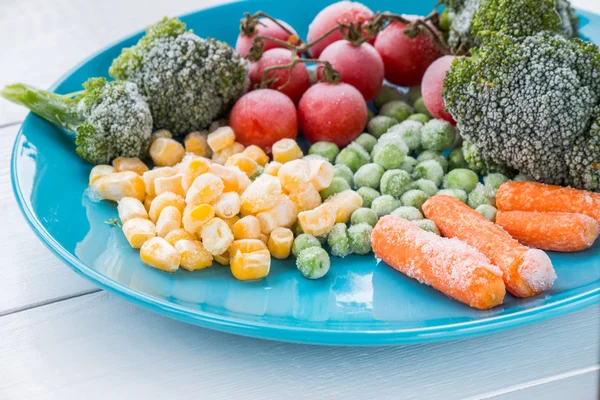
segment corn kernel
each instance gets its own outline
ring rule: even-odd
[[[259,147],[255,145],[249,145],[243,152],[243,154],[250,158],[263,167],[269,162],[269,158],[265,152]]]
[[[279,169],[278,176],[282,186],[282,188],[288,192],[295,192],[304,190],[306,187],[311,185],[310,178],[310,170],[308,164],[305,160],[294,160],[285,164]]]
[[[296,220],[297,216],[297,209],[291,200],[285,195],[280,195],[278,203],[271,209],[259,212],[256,216],[259,219],[261,227],[261,232],[268,235],[274,229],[278,227],[291,227]]]
[[[318,207],[322,202],[321,196],[317,190],[313,185],[309,185],[303,190],[289,193],[288,196],[294,204],[299,212],[310,210]]]
[[[238,154],[244,151],[244,147],[241,143],[235,142],[218,152],[214,152],[211,158],[213,162],[224,165],[228,158],[235,154]]]
[[[191,233],[182,228],[178,229],[176,229],[169,232],[164,238],[167,242],[173,246],[175,245],[175,243],[181,240],[196,240],[196,237]]]
[[[93,183],[98,179],[103,176],[116,172],[116,170],[113,166],[109,165],[95,165],[90,172],[89,177],[89,186]]]
[[[216,163],[212,163],[209,168],[209,172],[219,177],[223,181],[224,187],[223,191],[227,192],[233,191],[238,192],[238,178],[234,171],[230,167],[225,167]],[[244,176],[246,175],[242,173]]]
[[[257,162],[248,157],[241,153],[235,154],[228,158],[229,159],[225,162],[225,166],[236,166],[242,171],[249,177],[255,176],[260,168]]]
[[[230,265],[231,259],[229,251],[226,251],[225,253],[218,255],[213,255],[213,259],[219,264],[223,266],[225,266]]]
[[[173,139],[165,138],[159,138],[154,141],[150,147],[150,157],[156,166],[174,166],[184,158],[185,150],[182,144]]]
[[[306,233],[315,236],[319,236],[328,233],[336,222],[336,215],[338,208],[337,204],[329,203],[323,203],[322,205],[312,210],[305,211],[298,214],[298,219],[302,229]]]
[[[151,134],[150,145],[157,139],[160,138],[167,138],[171,139],[173,136],[171,132],[165,129],[160,129]]]
[[[274,176],[278,176],[278,173],[280,169],[283,164],[275,161],[271,161],[266,165],[264,169],[264,173],[270,175]]]
[[[177,174],[172,176],[166,177],[162,177],[156,178],[154,182],[156,196],[165,192],[171,192],[177,194],[181,196],[185,196],[185,192],[182,185],[183,174]]]
[[[190,161],[183,172],[182,185],[184,191],[189,190],[194,180],[199,176],[209,171],[211,164],[210,160],[205,158],[199,157],[191,160]]]
[[[219,218],[213,218],[203,227],[201,235],[202,241],[205,247],[211,254],[216,255],[223,254],[230,246],[233,241],[233,235],[227,224]]]
[[[262,250],[251,253],[245,253],[237,252],[231,261],[231,272],[236,279],[243,281],[260,279],[266,277],[269,273],[271,261],[270,253],[266,250]]]
[[[141,248],[146,241],[156,236],[156,229],[154,223],[145,218],[131,218],[123,223],[122,230],[129,244],[134,248]]]
[[[240,219],[241,218],[236,215],[230,218],[221,218],[228,226],[232,232],[233,234],[233,228],[235,225]]]
[[[195,154],[199,156],[206,157],[212,157],[212,151],[209,146],[207,140],[208,132],[192,132],[185,136],[184,145],[186,152]]]
[[[155,185],[155,181],[157,178],[174,176],[177,172],[174,168],[170,167],[159,167],[145,172],[142,176],[143,180],[144,180],[147,197],[156,197]]]
[[[108,200],[117,201],[125,197],[134,197],[141,201],[145,199],[145,185],[143,179],[137,174],[131,171],[126,171],[122,172],[117,172],[102,176],[95,180],[90,187],[92,191],[98,194],[100,198]]]
[[[164,192],[154,198],[150,206],[149,212],[149,217],[153,222],[157,221],[162,211],[165,207],[172,206],[176,207],[181,212],[183,212],[185,205],[185,201],[182,196],[169,192]]]
[[[226,192],[221,195],[213,204],[215,211],[216,215],[221,218],[231,218],[235,216],[240,212],[240,208],[241,202],[240,197],[237,192]]]
[[[191,271],[203,269],[212,265],[213,257],[204,247],[200,241],[194,240],[180,240],[174,244],[175,250],[178,250],[180,254],[180,266],[184,269]]]
[[[278,227],[273,230],[270,235],[268,242],[268,249],[273,257],[280,259],[285,259],[289,257],[293,243],[294,235],[290,229],[286,228]]]
[[[124,223],[128,220],[134,218],[139,218],[148,219],[148,214],[143,204],[139,199],[131,197],[125,197],[118,201],[117,209],[119,217],[122,223]]]
[[[336,223],[347,223],[350,219],[353,212],[362,206],[362,197],[356,192],[349,189],[342,192],[336,194],[330,197],[326,201],[326,203],[335,204],[338,208],[336,214]]]
[[[287,138],[286,139],[282,139],[273,144],[272,149],[273,160],[284,164],[295,159],[299,159],[303,157],[302,151],[295,140]]]
[[[191,233],[197,233],[201,231],[204,225],[213,218],[215,214],[213,206],[209,204],[204,204],[198,205],[190,204],[185,207],[182,220],[184,229]]]
[[[260,240],[266,245],[268,245],[269,235],[262,233],[261,233],[259,237],[259,241]]]
[[[184,173],[185,171],[188,167],[191,161],[202,157],[199,156],[193,153],[185,153],[184,157],[181,160],[181,161],[176,164],[172,167],[176,172],[177,173]]]
[[[149,197],[147,195],[143,202],[144,208],[145,208],[147,212],[149,212],[151,205],[151,204],[155,197]]]
[[[167,206],[161,212],[156,224],[157,235],[161,237],[165,237],[168,233],[176,229],[180,229],[182,216],[180,210],[173,206]]]
[[[218,152],[231,145],[235,142],[235,134],[232,128],[228,126],[223,126],[208,134],[207,141],[209,145],[213,152]]]
[[[164,239],[160,237],[155,237],[146,241],[142,246],[140,252],[140,256],[143,262],[153,267],[166,272],[174,272],[179,268],[180,260],[180,253]]]
[[[315,188],[320,191],[330,186],[333,178],[334,170],[333,166],[328,162],[324,160],[316,159],[310,159],[308,163],[310,171],[310,179]]]
[[[237,180],[237,193],[241,195],[247,188],[252,182],[252,180],[242,171],[236,166],[228,166],[224,168],[226,168],[230,170],[236,178]]]
[[[136,157],[126,158],[128,157],[117,157],[112,161],[113,166],[118,172],[127,171],[131,171],[136,173],[141,176],[144,172],[148,171],[148,167],[146,165],[143,161]]]
[[[215,175],[210,173],[206,173],[197,177],[192,184],[187,193],[185,199],[187,204],[206,204],[211,203],[219,197],[223,193],[224,187],[223,181]]]
[[[257,239],[243,239],[239,240],[234,240],[229,248],[229,254],[235,254],[239,251],[243,253],[249,253],[261,250],[267,250],[267,246],[261,240]]]
[[[254,216],[250,215],[242,218],[235,223],[232,231],[235,239],[258,239],[261,233],[260,226],[260,221]]]
[[[281,185],[279,179],[270,175],[261,175],[245,190],[241,196],[241,212],[247,214],[254,214],[258,212],[272,208],[276,205],[282,192]]]

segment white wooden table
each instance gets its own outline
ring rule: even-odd
[[[150,313],[101,291],[69,270],[36,239],[18,210],[9,183],[10,150],[25,111],[0,100],[0,399],[160,399],[317,398],[430,399],[487,398],[510,399],[596,399],[599,393],[600,363],[600,307],[596,306],[546,322],[497,334],[450,342],[385,348],[339,348],[279,343],[233,336],[187,325]],[[88,54],[166,15],[175,15],[224,1],[220,0],[123,1],[113,0],[0,0],[0,87],[12,81],[25,81],[45,88]],[[599,0],[573,0],[580,7],[600,12]]]

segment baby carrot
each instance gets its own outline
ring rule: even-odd
[[[484,255],[459,240],[443,238],[433,233],[422,230],[415,224],[400,217],[388,215],[380,219],[372,231],[371,240],[375,256],[404,274],[436,289],[450,297],[478,309],[488,309],[502,303],[505,293],[505,287],[500,269],[490,263]]]
[[[496,202],[498,209],[504,211],[527,211],[550,212],[563,212],[578,213],[590,216],[600,223],[600,194],[566,187],[530,182],[507,182],[501,185],[497,193]]]
[[[496,218],[496,224],[500,226],[514,238],[523,244],[544,250],[563,252],[575,252],[589,248],[599,236],[599,224],[592,218],[582,214],[572,213],[512,211],[498,211]]]
[[[443,235],[447,237],[456,237],[483,253],[491,262],[502,270],[505,285],[507,290],[518,297],[528,297],[536,295],[551,287],[556,277],[550,258],[543,251],[536,249],[531,249],[522,245],[502,229],[454,197],[443,195],[438,195],[431,198],[423,204],[422,208],[427,217],[434,221]]]

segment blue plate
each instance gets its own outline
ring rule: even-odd
[[[580,254],[551,254],[559,278],[551,290],[534,298],[522,299],[507,296],[504,305],[489,311],[474,310],[406,277],[383,264],[377,265],[373,256],[351,256],[342,260],[333,257],[332,269],[325,278],[315,281],[304,279],[295,268],[292,260],[273,262],[272,271],[266,279],[254,282],[239,282],[232,277],[228,268],[217,266],[192,273],[181,270],[174,274],[167,274],[143,265],[136,250],[130,248],[120,229],[109,226],[104,222],[117,216],[115,204],[107,202],[93,202],[85,194],[91,166],[75,155],[74,146],[57,128],[33,115],[28,115],[16,140],[12,156],[12,179],[14,191],[22,211],[34,231],[51,250],[75,271],[105,289],[148,309],[183,321],[226,332],[275,340],[334,345],[378,345],[423,342],[456,338],[497,331],[557,316],[597,302],[600,298],[600,244]],[[245,11],[263,10],[290,23],[303,37],[311,20],[330,0],[305,0],[299,8],[286,2],[253,0],[220,6],[187,15],[183,19],[199,36],[211,36],[231,43],[235,42],[239,20]],[[95,55],[64,76],[54,87],[60,93],[75,92],[88,77],[106,75],[109,65],[122,48],[134,44],[142,34],[137,34]],[[401,6],[394,2],[375,0],[366,2],[374,10],[388,10],[410,14],[425,14],[432,9],[434,0],[406,2]],[[600,44],[600,16],[581,12],[582,34]]]

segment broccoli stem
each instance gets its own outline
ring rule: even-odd
[[[61,95],[20,83],[7,86],[0,91],[0,95],[6,99],[12,102],[26,107],[39,116],[64,128],[74,131],[85,119],[77,109],[77,103],[72,97],[72,95]]]

